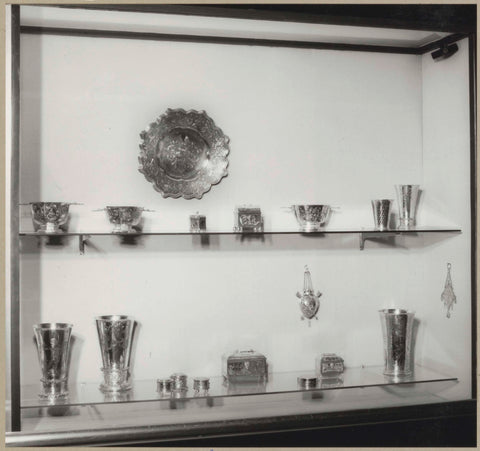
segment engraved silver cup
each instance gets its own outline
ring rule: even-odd
[[[31,202],[31,207],[32,219],[34,226],[37,226],[39,231],[43,231],[47,233],[55,233],[59,231],[60,227],[64,225],[68,220],[70,203],[60,202]]]
[[[384,357],[385,363],[384,374],[388,376],[399,377],[404,377],[412,374],[411,361],[411,348],[414,313],[403,309],[385,309],[379,311],[384,343]]]
[[[302,232],[308,232],[321,230],[327,223],[331,214],[333,208],[328,205],[292,205],[291,208],[293,211]]]
[[[108,315],[96,317],[96,323],[103,364],[102,370],[105,382],[100,385],[101,392],[120,392],[129,390],[131,387],[130,380],[130,356],[133,337],[133,333],[134,321],[126,315]]]
[[[407,229],[411,227],[415,226],[415,221],[418,198],[419,190],[419,185],[396,185],[395,188],[396,188],[397,198],[399,210],[399,229]]]
[[[67,398],[68,392],[69,351],[72,325],[64,323],[42,323],[33,326],[42,376],[41,378],[42,388],[42,392],[38,395],[42,398],[53,400]]]
[[[391,211],[392,200],[388,199],[379,199],[377,200],[373,200],[371,201],[373,212],[375,229],[379,230],[384,230],[389,228],[390,215]]]

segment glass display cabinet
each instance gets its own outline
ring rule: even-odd
[[[474,444],[476,405],[476,42],[475,5],[464,6],[442,20],[421,16],[422,6],[396,6],[399,16],[386,20],[362,14],[376,9],[358,7],[337,16],[333,5],[240,7],[170,5],[48,6],[7,5],[7,281],[6,440],[7,446],[161,444],[225,436],[223,444],[268,433],[272,438],[295,430],[296,443],[325,446],[314,438],[340,427],[379,424],[385,428],[374,444],[393,444],[386,425],[427,420],[432,424],[453,424],[461,418],[464,426],[447,444]],[[441,15],[449,8],[432,5]],[[341,433],[333,441],[347,443]]]

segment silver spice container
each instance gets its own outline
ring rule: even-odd
[[[186,390],[188,389],[187,382],[187,375],[183,373],[175,373],[170,376],[170,378],[172,381],[172,390]]]
[[[157,379],[157,392],[161,394],[163,396],[170,396],[170,395],[172,388],[172,379],[170,378],[166,378],[162,379]]]
[[[171,398],[175,399],[179,399],[186,398],[188,389],[173,389],[171,393]]]
[[[317,386],[318,381],[317,377],[313,376],[301,376],[297,378],[297,384],[299,388],[306,389],[316,388]]]
[[[190,215],[190,231],[193,233],[200,233],[206,231],[206,216],[204,215],[199,215],[198,212],[194,215]]]
[[[194,391],[196,396],[201,395],[207,395],[210,387],[210,382],[209,378],[205,377],[197,377],[193,379],[193,385]]]

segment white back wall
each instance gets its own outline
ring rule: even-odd
[[[325,203],[342,207],[332,218],[331,227],[372,226],[370,199],[395,196],[394,183],[425,183],[422,132],[422,59],[417,56],[164,42],[24,35],[21,44],[21,201],[46,200],[77,201],[85,205],[72,207],[70,230],[111,230],[103,214],[91,210],[114,204],[133,204],[156,210],[145,215],[144,230],[188,229],[188,216],[196,211],[207,215],[207,226],[213,229],[232,229],[234,207],[243,204],[260,205],[269,229],[295,228],[293,216],[280,207],[302,202]],[[349,366],[382,364],[382,341],[377,309],[396,306],[415,310],[426,301],[426,291],[437,297],[444,284],[425,288],[425,271],[437,239],[399,238],[396,247],[368,242],[364,251],[358,251],[357,236],[309,237],[282,235],[242,241],[233,236],[210,237],[210,244],[202,246],[197,237],[142,237],[136,246],[120,246],[118,237],[92,238],[84,256],[79,255],[75,239],[67,240],[63,247],[37,245],[35,238],[22,238],[22,383],[35,383],[39,377],[31,326],[38,321],[65,321],[75,323],[71,377],[72,381],[100,381],[101,360],[93,317],[111,313],[130,314],[139,322],[132,365],[135,379],[156,378],[179,370],[191,375],[219,375],[222,354],[250,346],[266,355],[273,371],[313,369],[315,356],[323,352],[338,352]],[[163,199],[137,170],[139,133],[168,108],[203,109],[231,140],[229,175],[200,200]],[[302,322],[295,293],[303,287],[303,265],[309,265],[315,289],[323,293],[318,321]],[[426,358],[429,331],[421,315],[415,350],[421,361]],[[468,327],[456,331],[453,340],[468,340]],[[23,210],[23,231],[33,228],[27,210]],[[445,219],[456,224],[466,220],[467,210],[459,217]],[[426,226],[426,217],[423,209],[418,219]],[[436,276],[444,278],[443,265]],[[467,280],[459,283],[468,291]]]
[[[437,222],[439,217],[455,218],[462,230],[462,234],[454,239],[440,242],[425,255],[425,296],[426,302],[422,303],[421,314],[429,318],[428,327],[429,333],[425,335],[424,359],[426,364],[437,369],[451,371],[456,368],[460,379],[465,384],[458,384],[455,391],[460,391],[467,396],[470,391],[469,382],[471,378],[470,367],[464,364],[472,356],[471,337],[461,331],[471,320],[471,271],[465,269],[470,267],[471,238],[470,207],[470,156],[468,69],[468,38],[458,42],[459,51],[447,60],[435,62],[429,54],[423,56],[422,63],[423,91],[423,146],[424,180],[428,190],[425,194],[424,205],[429,214],[429,222]],[[457,302],[453,307],[450,318],[446,318],[446,309],[439,309],[440,297],[447,274],[447,263],[451,264],[451,275]],[[437,293],[433,293],[431,287],[439,287]]]

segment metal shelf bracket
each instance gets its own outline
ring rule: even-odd
[[[79,249],[80,255],[83,255],[85,251],[85,245],[88,245],[88,240],[90,237],[90,235],[79,234]]]
[[[359,248],[360,250],[364,250],[365,241],[368,239],[377,239],[394,237],[400,234],[401,233],[397,231],[395,232],[384,232],[380,231],[378,232],[363,232],[359,233]]]

